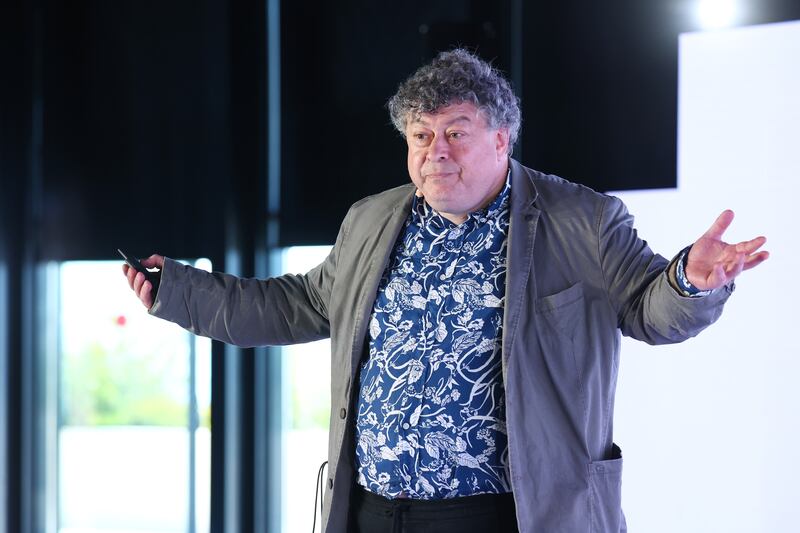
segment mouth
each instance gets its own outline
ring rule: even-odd
[[[457,174],[456,172],[434,172],[430,173],[427,173],[422,176],[426,179],[440,179],[448,177]]]

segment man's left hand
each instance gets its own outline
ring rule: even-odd
[[[744,270],[750,269],[760,264],[769,257],[769,252],[765,251],[756,252],[766,241],[766,237],[762,236],[735,244],[730,244],[723,241],[722,237],[734,218],[734,213],[730,210],[724,210],[709,229],[693,244],[688,257],[685,270],[688,281],[697,288],[701,290],[710,290],[718,288],[730,282]]]

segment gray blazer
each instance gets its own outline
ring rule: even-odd
[[[626,530],[620,502],[622,460],[620,450],[612,441],[613,413],[621,333],[652,344],[679,342],[695,335],[718,318],[734,284],[700,298],[685,298],[669,285],[667,260],[652,252],[632,227],[633,220],[621,201],[551,175],[546,175],[511,161],[511,210],[502,355],[506,397],[510,471],[520,532],[621,532]],[[378,284],[411,206],[415,186],[408,184],[361,200],[351,207],[340,229],[335,246],[324,262],[304,275],[287,275],[264,280],[239,278],[219,273],[209,274],[167,259],[152,314],[176,323],[193,332],[239,346],[282,345],[331,337],[331,409],[328,458],[329,472],[323,521],[328,533],[346,532],[350,493],[355,477],[354,406],[358,390],[357,366],[365,351],[367,325]]]

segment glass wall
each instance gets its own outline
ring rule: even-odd
[[[175,325],[150,317],[122,277],[120,261],[106,262],[69,262],[60,264],[58,279],[58,370],[58,529],[59,533],[209,532],[210,488],[210,340],[192,335]],[[211,265],[207,260],[199,260],[193,264],[208,271]]]
[[[316,477],[320,466],[327,458],[328,432],[330,401],[330,341],[325,340],[282,348],[283,358],[283,379],[284,405],[288,406],[284,413],[283,428],[283,484],[285,491],[282,518],[284,533],[306,533],[312,529]],[[286,247],[281,254],[281,271],[289,273],[304,273],[320,263],[329,253],[331,246]],[[319,512],[317,512],[317,531],[321,530]]]

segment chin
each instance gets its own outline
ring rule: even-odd
[[[426,200],[430,206],[438,212],[451,213],[458,213],[462,212],[462,207],[458,206],[451,203],[439,201],[439,202],[435,201],[431,202],[426,197]]]

